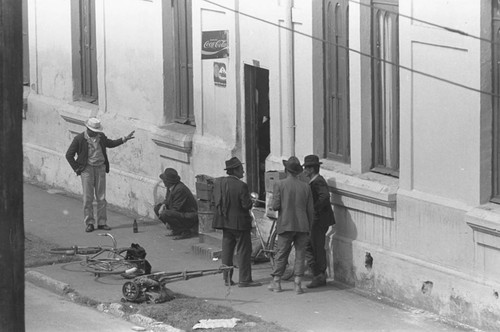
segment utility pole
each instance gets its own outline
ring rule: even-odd
[[[5,331],[25,331],[24,316],[24,242],[23,197],[23,162],[22,139],[22,106],[23,89],[22,80],[22,0],[0,0],[0,330]]]

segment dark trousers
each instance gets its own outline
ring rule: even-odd
[[[251,255],[252,251],[251,236],[251,230],[246,230],[242,231],[229,229],[223,229],[222,250],[222,264],[229,266],[233,266],[233,257],[236,248],[237,260],[238,260],[239,282],[241,283],[252,281],[251,266]],[[229,272],[224,272],[224,279],[227,283],[232,278],[232,270]]]
[[[160,219],[163,223],[167,223],[173,232],[179,232],[188,231],[195,226],[198,222],[198,217],[196,212],[186,212],[184,213],[170,210],[166,210],[161,214]]]
[[[320,274],[325,272],[327,268],[327,260],[325,246],[325,235],[328,230],[328,226],[313,224],[310,234],[310,238],[306,246],[306,260],[309,267],[314,276],[318,276]]]

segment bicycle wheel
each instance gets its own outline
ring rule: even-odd
[[[289,280],[294,274],[294,261],[295,256],[293,243],[292,246],[285,269],[285,270],[281,278],[283,280]],[[279,237],[275,229],[271,235],[271,237],[269,245],[273,252],[272,252],[270,256],[270,261],[273,269],[274,271],[275,265],[275,257],[273,257],[277,254],[278,250],[278,237]]]
[[[50,254],[71,255],[89,255],[96,254],[102,250],[102,248],[100,247],[94,247],[78,246],[74,246],[72,247],[61,247],[51,248],[49,251]]]
[[[137,266],[135,264],[120,258],[101,258],[99,259],[93,259],[87,260],[84,264],[85,269],[87,272],[91,272],[97,275],[104,274],[119,274],[123,273],[127,270]]]

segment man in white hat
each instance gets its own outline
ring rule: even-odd
[[[81,176],[83,191],[83,199],[84,221],[86,225],[86,232],[93,232],[95,221],[93,210],[94,194],[97,202],[97,229],[108,230],[112,229],[107,225],[107,215],[106,210],[107,206],[106,195],[106,173],[109,173],[109,163],[106,151],[106,148],[114,148],[134,138],[134,130],[128,135],[115,140],[108,139],[103,132],[103,128],[99,119],[92,117],[87,120],[86,124],[87,130],[75,136],[71,144],[66,153],[66,158],[76,174]]]

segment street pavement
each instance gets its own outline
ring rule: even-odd
[[[305,294],[297,295],[293,292],[293,282],[283,282],[283,293],[274,293],[267,290],[267,284],[271,279],[271,266],[267,263],[253,265],[253,280],[265,283],[259,287],[241,288],[224,286],[221,275],[211,275],[169,283],[168,288],[175,292],[204,299],[215,304],[227,306],[244,313],[256,316],[279,325],[292,331],[305,332],[342,331],[479,331],[465,326],[448,322],[433,314],[403,306],[395,306],[384,300],[366,296],[360,292],[331,280],[326,287],[311,290],[307,289]],[[82,205],[80,199],[63,191],[24,183],[24,209],[25,231],[61,246],[111,244],[109,238],[98,236],[99,230],[87,234],[82,219]],[[119,247],[127,247],[132,243],[138,243],[147,250],[147,258],[152,265],[154,271],[179,272],[218,268],[221,263],[192,252],[192,246],[198,242],[198,238],[175,240],[165,236],[166,228],[160,221],[137,218],[139,233],[133,233],[133,215],[108,208],[108,225],[113,228],[109,232],[116,238]],[[105,276],[96,279],[91,273],[83,271],[79,264],[70,263],[45,266],[29,269],[26,274],[26,281],[44,287],[57,293],[63,293],[70,289],[81,296],[103,303],[120,303],[122,296],[121,288],[126,280],[118,276]]]
[[[139,326],[122,319],[100,312],[92,308],[82,306],[71,302],[61,296],[42,288],[37,287],[30,283],[26,283],[25,295],[25,332],[86,332],[90,331],[109,332],[132,331]]]

